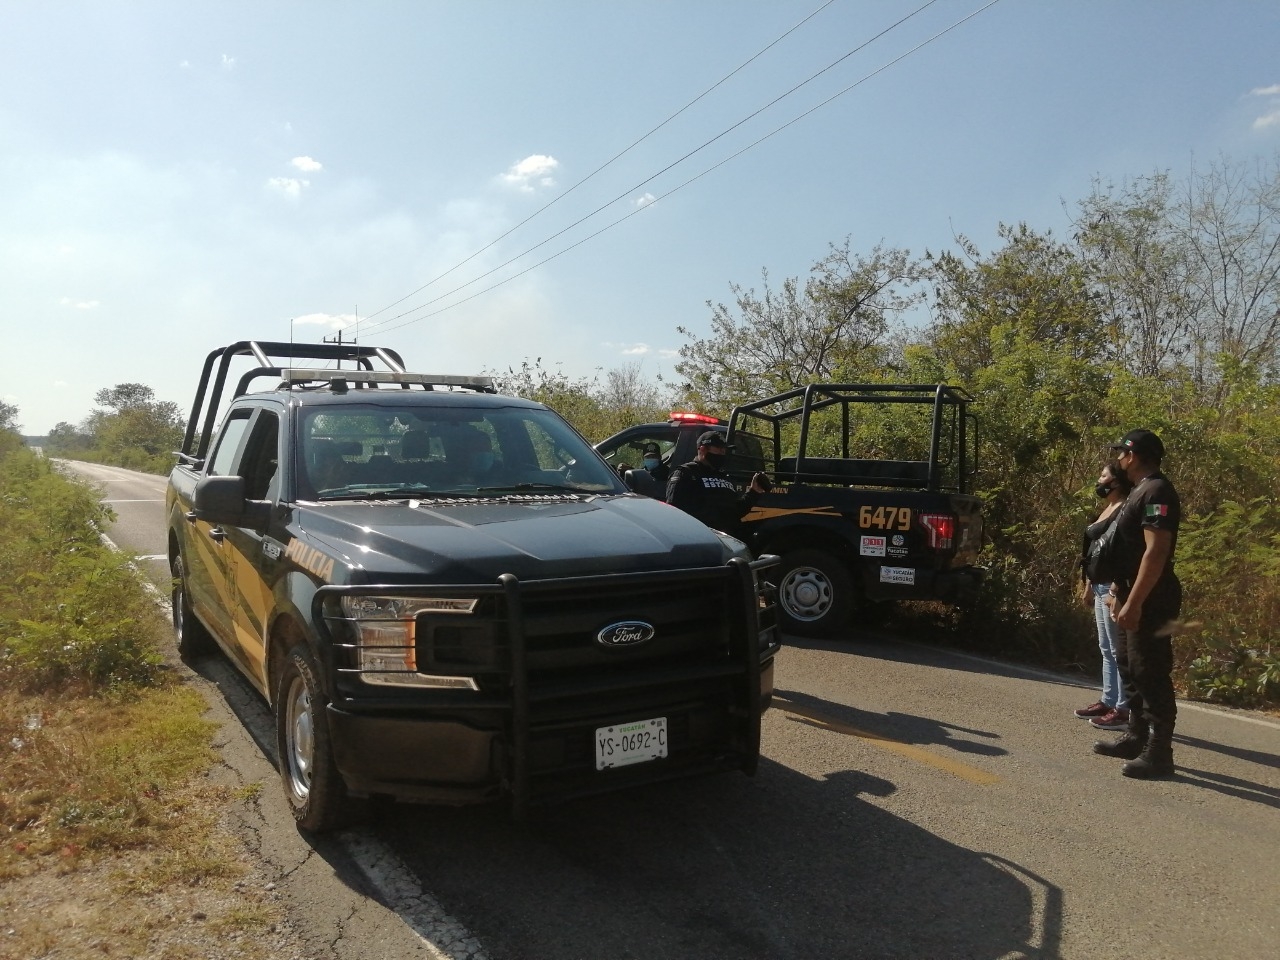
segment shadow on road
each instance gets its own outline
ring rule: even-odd
[[[856,630],[839,640],[819,640],[788,635],[783,637],[785,646],[814,650],[853,654],[887,662],[931,666],[942,666],[948,669],[983,675],[1022,679],[1032,676],[1040,682],[1075,688],[1097,685],[1092,677],[1075,677],[1029,664],[1003,663],[986,654],[971,653],[950,648],[937,638],[899,636],[884,632]]]
[[[774,690],[774,704],[776,708],[797,713],[819,723],[832,722],[848,727],[855,735],[916,745],[939,745],[959,752],[987,756],[1002,756],[1008,752],[992,743],[957,738],[954,734],[962,734],[989,740],[998,740],[1000,734],[956,726],[931,718],[894,712],[882,713],[870,712],[796,691]]]
[[[671,783],[536,809],[528,823],[514,823],[503,804],[463,808],[376,804],[371,828],[444,907],[482,941],[491,960],[561,957],[589,960],[810,960],[814,958],[1023,958],[1053,960],[1059,956],[1063,905],[1061,890],[1009,860],[957,846],[877,806],[876,800],[895,793],[894,783],[852,769],[813,779],[765,758],[754,780],[732,774]],[[956,733],[992,741],[996,735],[913,716],[871,714],[785,690],[778,705],[804,708],[885,738],[989,755],[1005,752],[993,744],[955,738]],[[268,760],[276,761],[272,718],[264,702],[223,657],[214,655],[195,662],[195,671],[215,685]],[[378,897],[338,836],[309,838],[312,848],[351,890]]]
[[[935,957],[994,958],[1011,955],[1048,960],[1058,955],[1062,907],[1060,891],[1009,861],[960,848],[877,807],[871,800],[894,793],[894,784],[863,773],[845,770],[816,781],[764,759],[754,782],[732,775],[655,787],[539,810],[528,824],[511,823],[500,808],[437,809],[390,806],[375,828],[442,902],[480,937],[495,960],[543,957],[688,960]]]

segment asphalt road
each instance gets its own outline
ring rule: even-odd
[[[662,786],[537,810],[529,823],[513,824],[500,806],[460,809],[396,806],[380,809],[368,833],[397,854],[420,885],[476,936],[491,959],[726,960],[730,958],[1094,958],[1249,958],[1275,956],[1280,929],[1280,723],[1264,715],[1182,703],[1175,741],[1176,776],[1166,782],[1122,779],[1118,763],[1089,752],[1098,733],[1070,712],[1095,696],[1090,683],[957,654],[944,648],[859,631],[838,642],[790,641],[778,658],[776,704],[764,719],[762,767],[754,778],[732,775]],[[111,536],[145,557],[164,553],[163,478],[76,464],[100,482],[119,518]],[[164,563],[142,560],[142,566],[168,588]],[[269,783],[263,803],[285,806]],[[339,868],[342,855],[321,850]]]

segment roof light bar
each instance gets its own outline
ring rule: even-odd
[[[720,418],[710,415],[691,412],[672,412],[669,418],[670,422],[696,423],[700,423],[712,425],[724,425],[725,421]]]

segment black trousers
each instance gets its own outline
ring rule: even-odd
[[[1137,630],[1120,629],[1117,650],[1117,662],[1132,719],[1131,726],[1138,722],[1147,722],[1161,726],[1171,733],[1176,719],[1176,699],[1171,676],[1173,664],[1172,637],[1162,629],[1179,616],[1182,599],[1182,589],[1176,575],[1160,579],[1144,603],[1142,616]]]

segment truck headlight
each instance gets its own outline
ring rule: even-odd
[[[367,684],[479,690],[472,677],[431,675],[417,672],[416,619],[420,613],[447,614],[471,614],[479,601],[474,598],[434,598],[348,595],[341,598],[342,609],[355,635],[358,668],[363,681]]]

